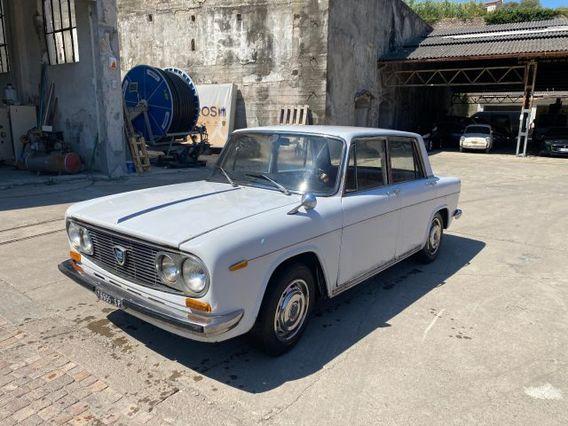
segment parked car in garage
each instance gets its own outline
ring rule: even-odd
[[[489,152],[498,144],[502,144],[506,138],[497,131],[493,130],[492,126],[484,124],[477,124],[473,125],[467,126],[463,134],[460,139],[460,151],[473,150]]]
[[[465,129],[468,125],[475,124],[474,120],[468,117],[452,116],[446,116],[434,125],[431,132],[431,149],[444,149],[451,148],[455,149],[459,148],[459,141]]]
[[[520,111],[481,111],[472,115],[471,118],[476,124],[487,124],[491,126],[495,132],[501,135],[504,143],[512,143],[517,135],[519,128],[519,123]]]
[[[120,194],[78,203],[68,209],[66,219],[71,259],[59,265],[61,271],[97,295],[99,299],[170,332],[200,341],[217,342],[250,332],[267,352],[274,355],[281,354],[296,344],[303,332],[317,300],[333,297],[408,257],[416,255],[425,263],[435,260],[441,248],[444,230],[462,213],[457,207],[460,190],[459,178],[434,176],[421,136],[417,134],[377,129],[322,126],[291,126],[247,129],[234,132],[224,148],[211,179]]]
[[[543,155],[568,156],[568,127],[554,127],[552,128],[547,128],[545,131],[537,133],[533,133],[533,145],[534,145],[536,154]]]

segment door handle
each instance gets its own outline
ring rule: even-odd
[[[435,186],[437,183],[437,181],[428,181],[426,184],[426,185],[431,186]]]

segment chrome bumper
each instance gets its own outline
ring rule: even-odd
[[[115,285],[98,278],[88,275],[74,268],[70,259],[59,264],[59,271],[94,293],[97,289],[122,301],[122,310],[164,329],[185,337],[191,338],[192,336],[209,337],[217,336],[230,330],[238,324],[244,314],[242,310],[223,315],[208,315],[191,312],[181,314],[172,310],[161,304],[155,303]]]

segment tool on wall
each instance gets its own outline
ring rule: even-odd
[[[196,126],[200,111],[199,98],[196,87],[188,74],[177,68],[160,69],[146,65],[138,65],[130,70],[126,75],[123,81],[123,93],[126,127],[142,138],[152,150],[160,151],[164,154],[157,161],[159,165],[170,167],[188,167],[205,164],[198,161],[198,157],[209,149],[207,132],[204,126]]]

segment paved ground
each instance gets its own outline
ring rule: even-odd
[[[539,158],[520,159],[503,155],[441,153],[431,156],[436,172],[462,176],[464,217],[447,234],[438,262],[425,267],[408,260],[320,308],[297,349],[278,359],[268,358],[250,347],[245,337],[217,345],[200,344],[178,338],[95,301],[94,296],[61,275],[56,266],[68,253],[62,218],[65,208],[72,202],[113,192],[197,178],[201,172],[186,172],[120,181],[78,181],[52,185],[17,187],[0,192],[0,409],[1,423],[41,423],[49,419],[61,422],[243,424],[481,423],[562,424],[568,423],[568,277],[567,273],[568,185],[568,160]]]

